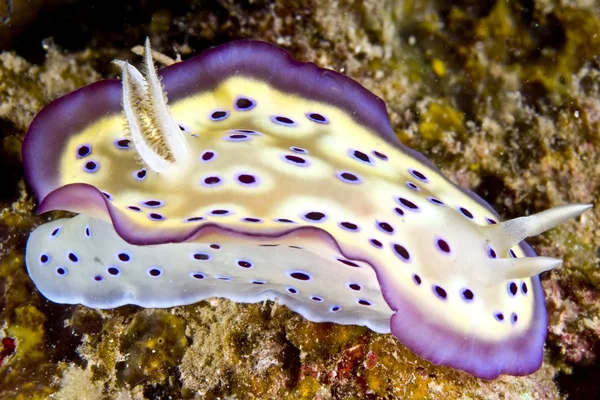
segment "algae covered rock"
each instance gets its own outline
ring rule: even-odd
[[[290,50],[298,58],[346,73],[385,100],[391,120],[402,141],[427,155],[454,181],[479,193],[507,218],[531,213],[565,202],[594,202],[600,189],[600,69],[597,54],[600,42],[600,12],[596,5],[576,1],[563,6],[541,1],[524,2],[348,1],[250,2],[222,1],[211,4],[189,0],[160,5],[139,2],[129,7],[113,5],[114,17],[136,15],[127,28],[87,33],[88,45],[83,49],[65,40],[46,47],[46,61],[31,62],[8,50],[0,54],[0,279],[1,356],[0,387],[1,398],[91,398],[286,398],[290,399],[387,398],[476,398],[560,398],[557,381],[568,394],[573,370],[594,376],[597,361],[600,278],[598,272],[599,214],[596,209],[532,242],[538,253],[564,258],[564,267],[543,277],[550,320],[546,359],[542,370],[528,377],[504,377],[490,383],[419,359],[389,335],[380,335],[359,327],[311,323],[273,303],[248,305],[219,300],[166,310],[144,310],[134,307],[100,311],[50,304],[37,293],[25,271],[22,256],[27,235],[34,227],[60,214],[35,216],[33,198],[22,180],[20,144],[30,120],[48,101],[98,79],[117,75],[108,65],[112,57],[125,54],[136,64],[140,60],[129,52],[129,45],[138,44],[149,34],[156,49],[174,57],[173,48],[185,58],[216,44],[239,38],[252,38],[274,42]],[[592,397],[598,394],[580,382],[580,391]],[[75,2],[63,5],[71,11],[80,6]],[[68,29],[81,31],[84,20]],[[80,14],[92,18],[89,10]]]

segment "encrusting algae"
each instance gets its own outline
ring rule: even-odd
[[[465,2],[451,7],[430,2],[406,2],[394,5],[384,2],[321,4],[303,1],[294,7],[280,2],[245,7],[225,0],[217,10],[200,7],[183,12],[154,10],[165,26],[153,21],[151,38],[156,48],[169,54],[174,44],[185,56],[242,36],[275,42],[291,50],[296,57],[345,72],[385,100],[395,129],[404,143],[426,153],[451,179],[480,193],[508,219],[567,202],[590,202],[600,190],[600,159],[595,149],[600,145],[600,71],[597,60],[599,10],[535,3],[527,9],[515,2],[488,2],[486,7]],[[578,223],[566,224],[532,242],[538,253],[564,258],[565,266],[543,278],[550,322],[545,364],[538,373],[524,378],[504,377],[489,383],[418,359],[389,335],[379,335],[359,327],[312,323],[277,305],[241,305],[221,300],[165,310],[143,310],[133,306],[109,311],[93,311],[80,306],[66,307],[48,303],[34,290],[23,266],[23,249],[27,235],[36,226],[60,215],[34,217],[34,204],[17,175],[3,175],[1,203],[0,240],[1,338],[14,340],[14,352],[5,355],[0,366],[0,392],[3,398],[75,398],[87,387],[91,397],[184,398],[379,398],[560,398],[554,377],[560,371],[564,394],[569,392],[569,373],[597,361],[594,346],[598,343],[599,285],[597,248],[600,234],[597,210],[586,213]],[[62,53],[50,47],[51,58],[40,68],[11,53],[3,53],[0,87],[0,128],[2,132],[2,170],[12,170],[19,165],[18,144],[34,114],[47,102],[99,77],[90,53]],[[98,53],[108,61],[126,46],[112,44],[119,50]],[[140,29],[137,37],[127,40],[138,45],[146,34]],[[142,368],[125,367],[128,360],[136,360]]]

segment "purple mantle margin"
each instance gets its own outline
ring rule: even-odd
[[[328,103],[343,109],[359,123],[378,133],[382,139],[435,170],[438,170],[426,157],[400,143],[391,127],[384,102],[355,81],[339,73],[295,60],[287,51],[267,43],[255,41],[237,41],[214,48],[188,60],[165,68],[159,72],[170,101],[175,101],[195,93],[211,89],[224,79],[236,75],[250,77],[267,82],[279,90],[294,93],[306,98]],[[178,242],[200,235],[203,227],[165,233],[140,230],[119,210],[106,200],[99,190],[90,185],[77,183],[59,187],[57,177],[60,153],[68,138],[101,117],[121,112],[121,82],[116,80],[104,80],[79,89],[50,103],[34,119],[24,140],[22,151],[26,179],[30,184],[39,203],[38,213],[59,209],[80,212],[92,211],[109,214],[116,231],[128,242],[139,245]],[[547,317],[543,292],[538,276],[532,278],[535,301],[534,322],[526,332],[509,340],[497,342],[486,342],[464,337],[430,318],[413,302],[401,293],[392,293],[378,271],[378,276],[384,297],[395,313],[391,319],[391,332],[406,346],[420,356],[432,362],[463,370],[485,379],[494,379],[500,374],[524,375],[534,372],[541,366],[547,327]],[[466,194],[496,215],[490,205],[473,192],[460,188]],[[535,256],[533,250],[524,242],[520,245],[528,256]],[[369,263],[358,254],[343,254],[348,258]],[[290,233],[289,229],[278,236]]]

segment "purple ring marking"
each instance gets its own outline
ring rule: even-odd
[[[308,112],[305,114],[308,119],[316,123],[321,124],[329,124],[329,119],[323,115],[319,113],[313,112]]]
[[[292,165],[302,167],[306,167],[310,165],[310,162],[304,158],[296,155],[284,154],[281,156],[284,161]]]
[[[218,153],[214,150],[210,149],[209,150],[205,150],[201,155],[200,154],[199,161],[203,163],[209,162],[213,160],[217,157]]]
[[[76,150],[76,156],[79,160],[88,156],[92,153],[92,149],[91,145],[85,144],[84,145],[80,145]]]
[[[237,96],[235,100],[234,101],[234,106],[236,110],[244,112],[244,111],[248,111],[252,109],[257,105],[256,101],[252,99],[245,96]]]
[[[133,172],[132,175],[134,178],[135,179],[139,181],[143,181],[146,177],[147,176],[147,172],[145,168],[143,168],[141,169]]]
[[[116,148],[120,150],[129,150],[131,147],[131,141],[128,139],[118,139],[113,142],[113,143]]]
[[[219,109],[218,109],[213,111],[209,114],[209,119],[216,122],[221,121],[229,117],[229,113],[227,110]]]
[[[293,127],[297,125],[295,121],[294,121],[290,118],[284,116],[278,115],[274,116],[271,116],[271,121],[276,124],[283,126],[289,127]]]
[[[85,172],[92,173],[98,171],[99,167],[99,163],[93,160],[89,160],[83,165],[83,169]]]

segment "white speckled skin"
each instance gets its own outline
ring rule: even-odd
[[[216,228],[189,242],[146,246],[137,246],[129,244],[119,237],[109,223],[82,215],[69,219],[63,219],[42,225],[31,234],[27,247],[27,260],[28,272],[38,289],[51,301],[69,304],[78,303],[94,308],[113,308],[128,304],[135,304],[147,307],[168,307],[194,303],[212,297],[224,297],[237,302],[259,302],[268,299],[275,300],[313,321],[364,325],[377,332],[386,333],[390,332],[389,321],[392,312],[383,299],[373,269],[364,263],[345,264],[334,243],[325,236],[316,243],[312,237],[299,232],[275,239],[234,236],[225,239]],[[148,272],[154,268],[161,273],[154,277]],[[370,306],[359,304],[360,299],[368,301]],[[277,251],[264,251],[276,247]]]

